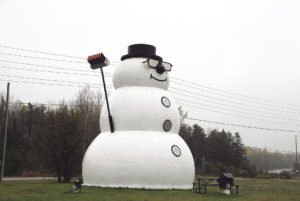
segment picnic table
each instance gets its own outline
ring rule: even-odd
[[[207,192],[207,187],[210,186],[215,186],[219,187],[219,181],[218,183],[219,178],[210,178],[200,177],[196,177],[194,182],[193,183],[193,192],[199,193],[202,194],[206,194]],[[230,186],[229,185],[230,194],[232,194],[233,192],[234,189],[235,191],[234,193],[237,194],[239,193],[239,186],[234,184],[229,184]]]
[[[207,187],[208,185],[213,186],[218,186],[217,179],[218,178],[210,178],[200,177],[196,177],[194,182],[193,183],[193,192],[202,193],[200,194],[205,194],[207,191]]]

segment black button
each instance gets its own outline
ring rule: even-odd
[[[164,95],[161,99],[161,103],[166,107],[170,107],[171,105],[170,100],[166,97]]]
[[[170,130],[172,126],[172,122],[169,120],[165,120],[163,124],[163,128],[165,132],[166,130],[166,132]]]
[[[181,151],[179,147],[176,145],[172,145],[171,150],[173,154],[177,157],[179,157],[181,155]]]

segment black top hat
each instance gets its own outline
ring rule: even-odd
[[[145,44],[135,44],[128,46],[128,54],[121,57],[121,61],[122,61],[129,58],[140,57],[150,58],[155,59],[159,61],[161,61],[163,60],[162,57],[156,55],[156,47],[151,45]]]

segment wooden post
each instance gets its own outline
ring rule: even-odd
[[[298,164],[298,156],[297,151],[298,153],[297,146],[297,136],[295,136],[295,141],[296,155],[296,164]]]
[[[300,167],[298,159],[298,155],[297,142],[297,134],[295,137],[295,145],[296,151],[295,149],[296,153],[296,160],[295,164],[296,162],[295,166],[295,170],[296,174],[298,174],[300,169]]]
[[[267,150],[265,146],[264,150],[265,156],[265,172],[268,173],[268,161]]]
[[[7,83],[7,91],[6,106],[5,123],[4,139],[3,148],[2,162],[1,166],[1,170],[0,181],[2,181],[3,180],[5,164],[6,148],[7,134],[8,118],[9,101],[9,91],[10,83]]]

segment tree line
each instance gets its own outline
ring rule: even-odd
[[[295,169],[295,165],[296,157],[295,153],[287,153],[273,152],[266,150],[268,149],[247,148],[247,157],[252,165],[255,167],[258,172],[266,172],[271,170],[282,169]]]
[[[248,176],[253,177],[255,174],[255,170],[247,158],[246,153],[246,149],[242,141],[241,136],[237,133],[233,134],[224,130],[220,131],[215,129],[211,130],[206,133],[203,128],[196,124],[192,126],[186,124],[182,124],[179,134],[185,140],[189,147],[193,155],[196,169],[196,174],[204,174],[215,175],[219,174],[223,172],[230,172],[236,175],[241,176]]]
[[[20,175],[24,175],[28,176],[35,175],[53,175],[57,176],[58,181],[69,182],[72,176],[81,176],[81,165],[84,154],[89,144],[100,132],[99,121],[99,116],[102,103],[100,95],[94,93],[87,87],[80,91],[74,100],[69,102],[62,101],[57,105],[53,104],[45,105],[33,104],[29,103],[25,105],[18,101],[11,103],[9,109],[9,115],[7,141],[7,147],[5,169],[5,176]],[[5,101],[2,95],[0,106],[0,114],[1,120],[0,124],[4,126],[4,119]],[[1,142],[0,148],[2,154],[3,146],[3,126],[1,126]]]
[[[99,120],[102,104],[100,94],[96,94],[87,87],[78,92],[74,100],[67,102],[63,100],[58,105],[52,104],[43,105],[30,103],[24,104],[19,101],[14,101],[10,104],[9,113],[6,160],[5,167],[5,176],[16,176],[20,175],[27,176],[50,176],[48,175],[57,176],[58,182],[69,182],[72,176],[81,176],[81,167],[84,154],[89,145],[100,132]],[[193,155],[197,174],[218,174],[222,172],[228,171],[240,176],[254,176],[256,168],[252,159],[247,157],[247,151],[239,134],[226,131],[211,130],[206,133],[198,124],[191,126],[182,122],[179,134],[186,141]],[[5,100],[2,94],[0,102],[0,149],[2,154],[3,148]],[[180,110],[181,120],[184,120],[185,116]]]

